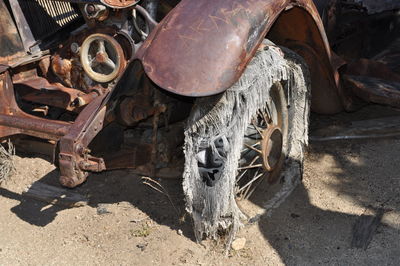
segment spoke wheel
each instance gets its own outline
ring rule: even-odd
[[[92,79],[98,82],[104,83],[109,82],[116,78],[121,72],[125,65],[125,62],[123,50],[121,46],[113,37],[103,34],[92,34],[83,43],[81,49],[81,63],[87,75]]]
[[[276,84],[271,90],[270,96],[271,100],[263,109],[259,109],[252,119],[251,123],[247,126],[244,137],[240,160],[239,161],[235,192],[239,200],[249,198],[261,182],[266,179],[271,183],[276,181],[282,168],[285,159],[287,136],[287,121],[288,117],[285,97],[283,89],[280,84]]]
[[[268,196],[268,202],[262,202],[262,210],[257,216],[256,220],[269,210],[277,207],[286,199],[301,180],[305,147],[308,141],[309,87],[308,73],[303,61],[300,57],[288,49],[279,47],[265,40],[265,47],[256,53],[237,83],[221,94],[197,98],[185,127],[185,164],[183,186],[185,194],[187,210],[192,216],[195,229],[196,239],[200,240],[205,236],[214,238],[224,231],[230,232],[230,242],[242,224],[242,219],[247,219],[238,200],[249,198],[263,180],[273,182],[283,175],[285,175],[278,192]],[[259,198],[253,202],[258,204]]]

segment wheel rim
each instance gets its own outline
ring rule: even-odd
[[[247,199],[250,197],[261,182],[266,179],[272,184],[276,180],[283,165],[285,154],[287,135],[287,110],[285,104],[285,98],[281,84],[271,88],[271,102],[263,109],[259,109],[246,129],[243,148],[241,152],[236,180],[236,195],[238,200]]]

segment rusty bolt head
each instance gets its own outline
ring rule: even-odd
[[[86,7],[86,11],[89,15],[93,15],[96,11],[96,7],[92,4],[88,4]]]
[[[80,52],[79,51],[80,47],[78,43],[74,42],[70,45],[70,47],[71,51],[76,54]]]

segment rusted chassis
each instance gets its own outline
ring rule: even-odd
[[[141,84],[138,80],[143,67],[148,77],[161,88],[178,95],[198,97],[221,93],[237,81],[264,38],[268,38],[276,43],[290,48],[304,57],[311,69],[313,92],[313,111],[324,113],[332,113],[340,111],[343,107],[341,99],[339,78],[337,70],[341,63],[330,51],[320,18],[312,1],[300,0],[296,1],[280,0],[239,0],[199,1],[183,0],[160,22],[143,44],[120,77],[107,90],[96,92],[96,97],[91,98],[81,110],[74,122],[66,122],[46,119],[27,114],[19,108],[15,98],[13,83],[24,82],[24,77],[11,76],[12,67],[6,65],[0,66],[0,138],[21,134],[52,140],[57,151],[61,183],[68,187],[74,187],[84,182],[88,172],[98,172],[112,168],[103,158],[95,157],[90,154],[89,144],[104,127],[119,114],[115,111],[121,97],[130,96],[135,98],[134,90]],[[157,120],[157,115],[165,109],[162,104],[155,104],[148,113]],[[138,148],[142,150],[154,160],[154,149]]]
[[[14,135],[22,134],[50,140],[57,142],[59,149],[59,163],[61,175],[60,180],[63,185],[69,187],[74,187],[84,182],[88,171],[93,171],[97,172],[105,169],[104,161],[100,158],[91,157],[88,153],[88,145],[98,132],[103,126],[105,114],[105,109],[102,104],[107,94],[98,97],[89,104],[79,115],[74,123],[46,119],[27,114],[20,109],[15,100],[13,84],[9,73],[6,67],[0,67],[0,137],[3,138]]]

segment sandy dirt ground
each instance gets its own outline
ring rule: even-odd
[[[262,218],[260,222],[243,228],[238,237],[247,239],[244,248],[225,255],[222,241],[204,241],[198,244],[194,239],[190,218],[185,216],[183,198],[180,180],[160,180],[163,186],[170,196],[172,204],[167,196],[144,184],[141,178],[125,170],[91,175],[86,183],[73,191],[88,197],[89,205],[77,208],[65,208],[32,199],[21,194],[30,184],[38,181],[57,186],[58,171],[44,159],[26,155],[14,156],[17,172],[0,186],[0,265],[304,265],[400,265],[400,138],[311,143],[307,154],[303,181],[280,207]],[[351,248],[352,229],[361,214],[378,209],[385,209],[382,221],[367,249]],[[263,184],[249,201],[241,203],[242,209],[251,217],[279,186]],[[336,123],[350,119],[353,115],[342,115],[335,118],[313,118],[313,124]],[[363,119],[363,115],[357,114],[356,119]]]

